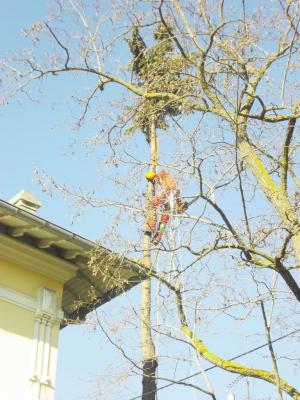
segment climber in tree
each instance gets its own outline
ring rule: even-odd
[[[152,236],[152,241],[155,245],[159,243],[166,229],[166,226],[170,218],[170,214],[182,214],[187,208],[187,204],[180,196],[180,192],[177,186],[176,182],[170,174],[162,170],[160,173],[148,172],[145,175],[146,179],[153,182],[161,187],[161,192],[153,198],[149,206],[148,213],[145,225],[145,232]],[[157,222],[157,211],[160,211],[161,214],[159,222]]]

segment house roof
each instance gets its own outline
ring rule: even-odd
[[[18,242],[22,246],[31,247],[42,256],[49,256],[61,261],[75,267],[73,276],[64,283],[62,306],[66,320],[60,327],[66,326],[68,320],[84,320],[87,313],[141,282],[143,278],[140,265],[93,242],[22,209],[0,199],[0,238],[8,237]],[[88,265],[92,251],[96,251],[100,273],[94,273]]]

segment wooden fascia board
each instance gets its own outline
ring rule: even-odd
[[[86,315],[94,310],[100,306],[108,302],[119,295],[127,291],[135,286],[148,277],[139,274],[138,275],[132,276],[130,281],[129,281],[121,288],[115,287],[104,293],[103,296],[99,297],[93,301],[89,302],[82,306],[78,307],[78,309],[70,313],[65,310],[64,309],[65,317],[70,320],[78,323],[82,323],[85,321]],[[61,330],[69,324],[62,320],[61,325]]]

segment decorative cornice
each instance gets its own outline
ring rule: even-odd
[[[59,258],[46,253],[27,244],[20,242],[0,233],[0,256],[10,261],[23,266],[31,270],[58,281],[64,283],[74,277],[78,268],[77,266]]]
[[[30,311],[36,312],[37,308],[37,300],[34,298],[25,294],[7,287],[2,285],[0,285],[0,300],[3,300],[10,303],[26,309]]]

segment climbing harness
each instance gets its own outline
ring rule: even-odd
[[[167,223],[169,222],[170,214],[180,214],[187,210],[187,204],[180,196],[180,192],[174,179],[170,174],[164,171],[159,172],[161,173],[147,172],[145,176],[147,180],[157,184],[161,187],[161,192],[153,198],[150,203],[144,229],[145,233],[152,237],[151,242],[156,245],[160,242],[166,230]],[[157,222],[157,212],[160,212],[160,218]]]

